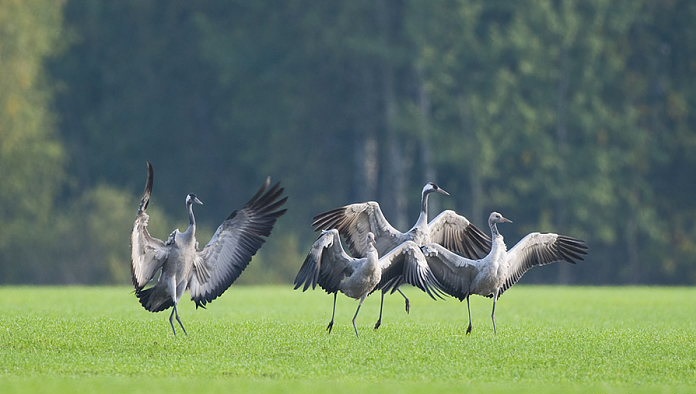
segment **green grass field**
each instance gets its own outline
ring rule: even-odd
[[[339,295],[335,328],[330,335],[324,330],[331,313],[332,297],[319,290],[303,293],[287,287],[237,287],[232,288],[206,310],[197,310],[187,298],[179,309],[189,335],[172,336],[167,312],[155,314],[144,311],[128,287],[0,287],[0,393],[23,392],[252,392],[394,392],[415,393],[479,391],[552,392],[696,392],[696,288],[630,287],[552,287],[518,286],[510,290],[499,300],[497,314],[498,334],[494,336],[490,320],[491,300],[480,297],[472,298],[474,333],[466,336],[466,304],[452,299],[434,302],[411,287],[405,289],[412,300],[411,315],[406,315],[400,295],[387,297],[383,326],[373,331],[380,299],[374,295],[367,300],[357,320],[361,335],[356,338],[350,321],[358,302]]]

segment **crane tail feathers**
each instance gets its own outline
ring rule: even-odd
[[[150,312],[159,312],[174,306],[173,300],[163,292],[156,290],[160,289],[156,286],[145,289],[139,290],[135,293],[143,307]]]

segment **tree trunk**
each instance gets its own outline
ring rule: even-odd
[[[567,121],[566,117],[567,107],[567,99],[569,84],[569,76],[570,70],[567,51],[565,48],[561,48],[560,55],[560,80],[558,81],[556,102],[557,106],[556,113],[556,136],[557,154],[559,158],[557,168],[557,178],[556,183],[557,187],[561,187],[567,183],[567,173],[564,158],[568,149],[567,136]],[[562,197],[566,194],[563,192],[561,196],[557,196],[555,201],[556,211],[554,214],[556,227],[560,229],[566,228],[567,220],[567,205],[569,201]],[[572,281],[573,275],[568,264],[559,264],[557,281],[563,284],[567,284]]]
[[[465,98],[460,97],[459,112],[463,139],[469,141],[474,148],[470,151],[464,161],[468,164],[469,182],[469,191],[471,204],[468,219],[478,226],[486,223],[487,217],[487,213],[485,212],[483,179],[481,166],[484,166],[478,153],[482,142],[476,132],[475,127],[470,114],[471,111]]]
[[[641,283],[642,279],[642,268],[640,263],[639,252],[638,231],[638,225],[634,217],[628,217],[625,228],[625,242],[628,259],[627,266],[630,267],[627,277],[622,280],[625,282],[635,284]]]
[[[380,58],[380,64],[382,81],[383,119],[385,150],[384,175],[382,179],[382,198],[386,201],[385,210],[389,212],[392,222],[396,228],[405,230],[408,225],[407,221],[406,188],[407,178],[405,168],[405,162],[403,158],[403,144],[396,129],[396,122],[398,115],[398,108],[395,87],[395,72],[393,62],[390,55],[391,49],[395,44],[394,37],[399,35],[395,14],[399,13],[400,4],[381,0],[378,5],[378,14],[383,46],[383,54]]]
[[[374,80],[374,74],[368,65],[362,64],[359,72],[360,100],[359,113],[355,122],[354,154],[353,195],[356,201],[365,201],[377,199],[378,185],[380,165],[379,160],[379,145],[377,137],[377,127],[378,121],[374,115],[374,109],[375,101],[372,92]]]
[[[437,175],[435,166],[433,162],[432,153],[432,147],[431,140],[433,137],[431,132],[430,117],[430,97],[426,88],[422,71],[419,67],[416,71],[418,82],[419,134],[419,153],[422,159],[423,171],[423,176],[426,181],[437,181]],[[432,212],[439,212],[441,203],[436,198],[430,201]],[[443,188],[447,189],[446,184]]]

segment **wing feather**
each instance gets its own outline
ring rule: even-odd
[[[270,177],[242,209],[235,211],[220,225],[207,245],[197,255],[189,284],[191,299],[199,306],[204,306],[218,297],[237,279],[248,265],[251,259],[269,236],[277,219],[287,211],[279,208],[286,202],[287,198],[282,196],[284,190],[278,182],[270,188]]]
[[[434,276],[440,285],[441,290],[461,301],[470,294],[470,287],[472,282],[478,271],[478,266],[475,260],[465,258],[454,253],[441,245],[436,243],[432,243],[422,247],[421,249],[426,259],[428,265]]]
[[[527,271],[533,267],[565,261],[573,264],[584,259],[583,256],[587,254],[588,247],[584,241],[572,237],[550,233],[541,233],[535,232],[527,235],[508,251],[506,261],[508,273],[503,286],[500,290],[499,295],[516,283]]]
[[[375,289],[379,289],[385,292],[389,291],[393,293],[400,286],[404,283],[410,284],[420,289],[434,299],[438,298],[442,298],[441,286],[428,265],[426,259],[418,245],[412,241],[406,241],[401,244],[380,258],[379,262],[382,269],[382,279]]]
[[[357,266],[359,261],[365,259],[357,259],[350,256],[346,253],[342,246],[339,233],[336,229],[332,229],[324,231],[313,244],[294,281],[294,289],[302,288],[305,291],[310,288],[314,289],[317,284],[329,294],[338,292],[342,280],[346,277],[351,275]]]
[[[152,192],[154,173],[151,163],[148,160],[147,165],[148,173],[145,188],[134,223],[131,236],[131,264],[132,282],[137,293],[143,289],[148,282],[153,279],[156,273],[162,266],[168,255],[168,248],[163,241],[151,236],[148,230],[149,216],[146,212]]]
[[[404,234],[394,228],[385,218],[378,203],[373,201],[351,204],[316,215],[313,219],[312,225],[316,231],[322,230],[337,229],[345,239],[349,250],[352,255],[361,257],[366,255],[368,247],[367,241],[367,233],[372,231],[377,241],[376,248],[380,256],[400,244],[404,238]]]
[[[437,243],[454,252],[464,257],[471,259],[480,259],[486,256],[490,252],[491,246],[491,238],[472,223],[465,217],[458,214],[451,210],[445,210],[432,220],[429,224],[431,241]]]

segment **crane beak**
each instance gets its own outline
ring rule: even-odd
[[[438,188],[437,191],[438,193],[448,196],[450,196],[450,193],[449,193],[445,190],[441,188]]]
[[[202,201],[199,199],[197,198],[199,197],[195,197],[193,201],[194,202],[201,205],[204,205]]]
[[[501,222],[513,223],[512,221],[504,217],[501,217]]]

